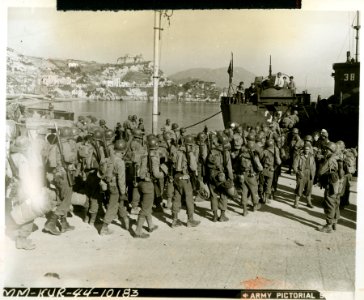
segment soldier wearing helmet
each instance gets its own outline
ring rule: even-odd
[[[233,173],[230,152],[224,148],[229,144],[228,138],[220,132],[217,136],[217,142],[216,146],[211,149],[209,155],[208,155],[206,164],[208,176],[208,183],[210,191],[211,208],[213,212],[213,222],[219,221],[224,222],[229,220],[225,213],[227,209],[227,205],[228,197],[232,197],[228,193],[233,187]],[[218,218],[218,209],[222,212]]]
[[[123,158],[127,148],[127,143],[123,140],[119,140],[114,143],[114,155],[105,159],[105,160],[101,162],[98,173],[108,198],[108,203],[104,218],[102,227],[100,231],[100,235],[110,235],[112,232],[108,226],[116,217],[118,214],[126,230],[129,230],[129,219],[125,204],[128,200],[126,186],[126,174],[125,163]]]
[[[145,129],[144,122],[143,118],[139,118],[139,120],[137,128],[143,132],[143,134],[145,133]]]
[[[57,144],[50,145],[47,158],[46,171],[49,175],[52,174],[52,176],[47,176],[55,187],[60,201],[55,210],[49,217],[45,225],[44,230],[54,235],[59,235],[67,231],[76,229],[67,222],[67,215],[70,210],[73,190],[73,186],[75,182],[75,177],[78,163],[77,158],[77,149],[75,143],[70,142],[69,140],[71,136],[71,128],[67,127],[63,127],[59,129],[59,135],[60,139]],[[59,231],[57,224],[60,219],[61,227],[61,231]]]
[[[298,208],[300,199],[304,193],[307,200],[307,207],[313,208],[311,201],[312,188],[314,180],[316,169],[316,165],[314,156],[312,152],[312,147],[309,142],[305,144],[304,149],[295,159],[293,163],[293,169],[296,175],[296,183],[294,208]]]
[[[184,146],[180,146],[176,154],[176,161],[174,181],[175,186],[174,193],[172,201],[172,210],[173,220],[171,226],[173,228],[182,225],[178,218],[178,215],[181,208],[182,198],[183,196],[186,204],[187,215],[188,217],[187,227],[195,227],[199,225],[200,221],[194,220],[194,211],[193,188],[191,181],[196,179],[197,175],[197,159],[193,151],[194,137],[190,135],[187,135],[184,140]]]
[[[272,196],[272,185],[274,173],[276,166],[281,164],[279,153],[279,149],[278,152],[273,139],[268,139],[266,142],[265,147],[260,158],[261,164],[262,162],[263,169],[261,174],[262,180],[259,187],[261,195],[263,196],[263,203],[269,203]]]
[[[288,174],[291,174],[293,163],[293,162],[295,159],[300,153],[304,144],[304,142],[300,137],[298,128],[293,128],[291,132],[291,138],[289,144],[289,155],[290,161],[289,159],[288,165],[289,169],[288,170]]]
[[[335,155],[337,148],[336,144],[332,142],[328,142],[325,146],[323,154],[324,154],[324,161],[320,166],[318,172],[319,179],[321,186],[325,188],[324,197],[324,204],[323,202],[325,217],[326,215],[326,224],[318,229],[320,232],[330,233],[334,230],[336,230],[337,224],[340,217],[340,199],[339,194],[340,180],[339,176],[341,167],[342,167],[342,162],[339,161],[337,155]]]
[[[102,118],[99,122],[99,125],[102,130],[107,131],[109,129],[106,124],[106,121],[103,119]]]
[[[239,193],[241,197],[241,203],[243,207],[243,216],[246,216],[248,213],[248,196],[250,195],[253,205],[253,211],[260,209],[259,199],[258,192],[258,179],[259,173],[262,169],[258,154],[255,150],[254,152],[255,146],[254,141],[250,141],[242,147],[236,160],[234,166],[234,171],[236,175],[236,186]]]
[[[138,128],[138,119],[137,115],[133,115],[131,119],[131,129]]]
[[[143,225],[146,220],[149,228],[149,232],[155,231],[158,227],[153,224],[152,214],[152,210],[155,194],[153,181],[154,182],[159,179],[164,177],[164,173],[160,169],[160,159],[157,151],[158,145],[158,140],[155,138],[151,138],[148,142],[148,154],[141,157],[141,162],[139,170],[138,183],[137,187],[141,196],[141,209],[138,216],[137,222],[137,226],[135,232],[135,238],[147,238],[150,236],[142,232]]]
[[[180,141],[180,134],[179,125],[177,123],[173,123],[171,126],[172,136],[172,140],[173,138],[174,143],[176,146],[181,144]]]
[[[128,115],[128,119],[124,121],[123,125],[124,131],[124,138],[127,142],[128,141],[131,139],[132,135],[132,129],[135,128],[132,124],[132,115]]]

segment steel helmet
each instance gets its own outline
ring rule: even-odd
[[[137,119],[137,115],[133,115],[132,118],[133,121],[137,121],[138,117]]]
[[[159,147],[159,143],[156,137],[153,136],[149,138],[148,141],[148,148],[152,150],[157,149]]]
[[[234,122],[233,122],[230,124],[230,128],[233,129],[237,128],[239,125],[238,123]]]
[[[150,134],[148,134],[146,138],[147,140],[148,141],[152,139],[153,138],[158,138],[152,133]]]
[[[313,141],[313,137],[310,135],[306,135],[304,139],[304,141],[307,141],[312,143]]]
[[[173,131],[174,130],[176,130],[180,127],[179,126],[177,123],[173,123],[171,127]]]
[[[105,131],[105,139],[112,139],[114,137],[114,133],[113,130],[109,129]]]
[[[185,145],[193,145],[195,142],[195,140],[193,136],[191,135],[187,135],[184,139],[184,140]]]
[[[127,143],[123,140],[117,140],[114,144],[114,150],[117,151],[125,151],[127,147]]]
[[[266,147],[270,147],[274,146],[274,140],[273,139],[270,139],[266,140],[266,144],[265,142]]]
[[[293,134],[299,134],[299,132],[298,128],[293,128],[292,131]]]
[[[220,135],[219,134],[218,139],[219,144],[224,145],[228,144],[229,142],[229,140],[226,135]]]
[[[249,133],[247,137],[247,140],[250,141],[255,141],[255,134]]]
[[[138,128],[134,128],[132,131],[132,135],[137,138],[142,138],[143,136],[143,132]]]
[[[90,119],[92,123],[96,123],[97,122],[97,118],[94,116],[90,116]]]
[[[106,125],[106,121],[102,119],[99,121],[99,125],[101,126]]]
[[[167,141],[171,140],[172,138],[172,133],[170,132],[164,132],[163,135],[164,139]]]
[[[181,135],[182,134],[186,132],[186,129],[185,128],[181,128],[180,131]]]
[[[203,142],[205,142],[207,137],[205,133],[203,132],[199,132],[201,133],[198,133],[197,137],[198,141]]]
[[[334,153],[334,151],[335,153],[337,149],[337,145],[335,143],[331,142],[329,142],[325,147],[325,148],[330,150],[330,151]]]
[[[102,140],[103,138],[103,131],[99,129],[95,129],[97,130],[94,130],[93,134],[93,138],[97,140]]]
[[[64,127],[60,128],[60,137],[65,138],[66,138],[70,137],[72,132],[70,127]]]
[[[339,148],[339,150],[343,151],[345,148],[345,143],[341,140],[340,140],[336,142],[337,148]]]

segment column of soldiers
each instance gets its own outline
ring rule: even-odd
[[[356,149],[346,149],[343,141],[329,142],[327,130],[301,138],[298,129],[286,120],[279,125],[278,118],[274,116],[270,124],[254,127],[244,126],[234,123],[227,130],[214,132],[206,130],[192,136],[168,119],[159,136],[146,135],[142,119],[130,115],[123,125],[119,122],[113,130],[108,128],[104,119],[97,122],[97,118],[80,116],[73,127],[63,127],[49,132],[42,137],[43,144],[40,153],[42,167],[45,171],[45,185],[57,194],[57,204],[47,215],[44,231],[57,236],[76,228],[68,223],[73,192],[87,195],[84,205],[83,221],[91,225],[100,224],[99,235],[112,234],[109,224],[118,217],[124,230],[132,230],[129,214],[138,214],[136,228],[132,232],[135,238],[148,238],[149,234],[142,231],[146,220],[150,234],[158,228],[153,222],[153,213],[163,213],[170,209],[171,217],[171,229],[183,225],[179,218],[181,208],[185,206],[188,219],[186,227],[197,227],[200,222],[195,217],[195,201],[200,197],[208,199],[211,205],[211,221],[216,222],[229,222],[227,213],[229,202],[235,202],[241,205],[245,217],[250,211],[255,212],[275,199],[282,164],[288,165],[288,172],[295,172],[296,182],[294,208],[298,208],[301,197],[305,195],[308,207],[313,208],[311,196],[313,184],[318,183],[324,190],[324,208],[327,224],[318,230],[325,232],[335,231],[340,214],[340,206],[348,205],[351,175],[355,173]],[[9,143],[22,146],[14,149],[23,148],[27,142],[22,135]],[[33,249],[34,245],[23,241],[16,245],[23,249]]]

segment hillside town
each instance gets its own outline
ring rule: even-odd
[[[100,63],[69,59],[65,60],[25,56],[7,47],[7,94],[11,95],[24,93],[29,94],[49,95],[61,98],[68,98],[115,101],[126,100],[147,101],[152,99],[153,89],[153,63],[143,58],[142,54],[132,56],[127,54],[116,59],[115,63],[102,64]],[[159,96],[161,101],[197,101],[212,102],[217,101],[221,92],[214,82],[207,82],[193,78],[188,82],[183,83],[171,81],[160,69],[159,88]]]

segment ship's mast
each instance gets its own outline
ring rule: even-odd
[[[154,34],[154,62],[153,85],[153,100],[152,123],[152,133],[156,135],[158,130],[158,117],[159,113],[158,104],[158,91],[159,79],[159,75],[160,53],[159,55],[160,49],[159,43],[160,39],[160,31],[162,30],[161,25],[161,21],[162,11],[155,11]]]
[[[359,22],[359,11],[357,11],[357,22],[356,26],[353,26],[353,27],[356,31],[356,38],[355,36],[356,42],[356,47],[355,58],[355,62],[358,62],[359,50],[359,31],[360,27]]]
[[[269,71],[269,78],[273,77],[272,76],[272,71],[271,60],[271,56],[270,54],[270,58]]]

